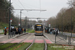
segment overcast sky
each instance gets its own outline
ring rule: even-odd
[[[48,10],[46,11],[41,12],[39,11],[27,11],[29,12],[25,11],[22,11],[22,17],[26,17],[25,16],[32,18],[38,18],[36,17],[45,18],[49,18],[53,16],[56,16],[59,11],[63,8],[64,8],[68,7],[68,3],[67,5],[68,0],[12,0],[12,4],[15,10],[16,9],[40,9],[41,8],[43,10]],[[18,16],[20,16],[20,11],[18,10],[13,11],[16,12],[14,14]]]

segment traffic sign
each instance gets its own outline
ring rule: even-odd
[[[20,26],[20,22],[18,25]]]
[[[49,27],[51,27],[51,24],[49,22]]]
[[[10,22],[12,22],[12,19],[10,19]]]

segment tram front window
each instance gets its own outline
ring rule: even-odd
[[[40,31],[44,30],[43,29],[41,26],[37,26],[35,29],[35,30]]]

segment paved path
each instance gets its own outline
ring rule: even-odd
[[[44,43],[43,38],[42,40],[42,36],[35,36],[34,33],[30,33],[25,35],[19,36],[15,38],[8,39],[8,36],[6,35],[0,35],[0,43],[20,43],[21,42],[32,43],[35,37],[36,37],[35,43]],[[56,44],[68,44],[68,39],[65,39],[64,36],[58,36],[60,35],[56,36]],[[55,43],[55,35],[51,34],[44,33],[44,35],[48,38],[45,38],[46,42],[49,43]],[[75,39],[74,41],[75,37],[73,40],[73,38],[71,39],[72,45],[75,45]]]
[[[36,37],[35,43],[44,43],[43,38],[42,40],[42,36],[35,36],[34,34],[30,33],[31,34],[23,35],[21,36],[16,38],[8,39],[7,35],[0,35],[1,39],[0,38],[0,43],[17,43],[21,42],[22,43],[23,42],[28,43],[32,43],[35,37]],[[45,38],[45,41],[48,43],[52,43],[52,42]]]

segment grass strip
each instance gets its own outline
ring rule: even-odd
[[[35,43],[28,49],[31,50],[43,50],[44,48],[44,43]]]
[[[32,33],[34,33],[36,31],[34,30],[29,29],[25,32]]]
[[[6,44],[0,45],[0,50],[3,50],[8,47],[14,44],[12,43],[8,43]]]
[[[71,46],[65,46],[53,44],[48,44],[48,50],[73,50],[75,49]]]
[[[22,43],[17,44],[19,43],[15,44],[17,45],[11,47],[5,50],[14,50],[16,48],[18,48],[16,47],[22,44]]]
[[[24,50],[26,48],[31,44],[29,43],[23,43],[20,47],[15,50]]]

